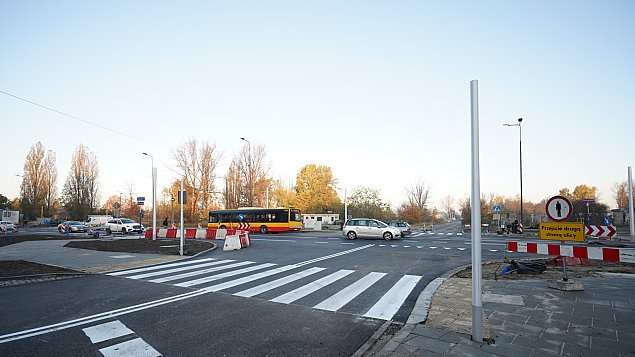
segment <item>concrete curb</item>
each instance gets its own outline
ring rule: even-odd
[[[391,321],[385,321],[383,325],[377,330],[375,332],[355,353],[350,356],[352,357],[361,357],[376,344],[387,329],[391,325]]]

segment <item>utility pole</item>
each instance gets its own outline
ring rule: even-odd
[[[347,191],[345,187],[344,192],[344,214],[345,216],[343,221],[345,224],[348,218],[347,205]]]
[[[180,183],[180,190],[179,195],[180,201],[179,199],[180,205],[180,255],[183,256],[184,254],[184,218],[183,211],[185,198],[183,181],[184,179],[185,178],[181,178]]]
[[[634,239],[635,235],[635,218],[634,205],[633,201],[634,199],[633,194],[633,190],[632,169],[630,165],[628,168],[628,182],[629,202],[629,206],[630,228],[630,233],[631,239]]]
[[[483,314],[481,288],[482,287],[481,258],[481,216],[480,193],[480,174],[479,151],[479,124],[478,91],[478,80],[471,80],[471,136],[472,150],[471,161],[472,165],[471,210],[471,238],[472,282],[472,340],[476,341],[480,343],[483,341]]]
[[[248,159],[247,166],[248,164],[249,185],[249,207],[253,207],[253,182],[252,161],[252,156],[250,146],[250,141],[242,137],[240,139],[247,142],[248,144]]]

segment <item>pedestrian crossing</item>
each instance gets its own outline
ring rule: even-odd
[[[264,299],[274,303],[302,305],[321,310],[346,313],[383,320],[391,320],[421,281],[424,275],[408,275],[397,273],[373,272],[363,272],[350,269],[335,269],[319,267],[307,267],[307,262],[285,265],[228,259],[205,258],[108,273],[106,275],[150,282],[168,284],[181,287],[191,287],[206,292],[221,292],[240,297]]]

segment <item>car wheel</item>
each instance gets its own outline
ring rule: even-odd
[[[357,238],[357,236],[355,232],[354,231],[350,231],[347,233],[347,237],[349,240],[353,240]]]
[[[260,227],[260,233],[264,234],[268,233],[268,227],[264,225],[263,225],[261,226]]]
[[[112,233],[111,229],[110,228],[106,228],[106,233],[107,235],[111,235]]]
[[[392,233],[388,232],[385,232],[383,235],[383,239],[389,241],[387,240],[391,240],[393,237]]]
[[[122,227],[122,234],[125,234],[123,235],[127,234],[126,228],[124,227]]]

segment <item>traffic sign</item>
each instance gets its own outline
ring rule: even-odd
[[[544,222],[539,224],[540,239],[545,240],[575,241],[580,242],[584,242],[585,238],[585,226],[580,222]]]
[[[549,199],[546,204],[546,213],[549,218],[553,221],[559,222],[567,220],[571,216],[573,212],[573,207],[570,201],[566,197],[560,196],[554,196]]]
[[[493,206],[492,211],[494,213],[500,213],[501,211],[501,206],[500,206],[496,205],[498,206]]]
[[[591,202],[595,202],[595,199],[593,198],[586,198],[582,199],[583,202],[587,202],[587,203]]]
[[[145,197],[137,197],[137,204],[140,205],[144,205]]]

